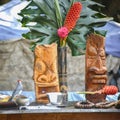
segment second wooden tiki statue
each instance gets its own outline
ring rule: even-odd
[[[106,61],[105,48],[104,50],[105,46],[105,38],[103,36],[96,34],[90,34],[87,39],[86,52],[86,62],[85,66],[86,70],[85,78],[86,78],[85,84],[86,88],[86,91],[94,91],[102,89],[106,84],[107,80],[107,76],[106,73],[107,75]],[[92,94],[94,95],[87,94],[86,97],[86,99],[94,103],[101,102],[105,101],[106,95],[102,94]]]

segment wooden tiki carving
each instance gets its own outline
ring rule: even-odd
[[[85,66],[86,64],[85,68],[86,66],[85,73],[86,71],[85,76],[86,82],[85,80],[86,91],[94,91],[102,89],[106,84],[107,80],[107,74],[106,76],[107,71],[106,64],[106,58],[104,46],[105,44],[105,38],[103,36],[96,34],[91,34],[87,37],[86,54],[86,61]],[[86,99],[94,103],[101,102],[105,101],[106,95],[102,94],[96,94],[92,95],[88,94],[86,95]]]
[[[35,52],[34,68],[34,77],[33,75],[34,79],[35,85],[36,101],[42,103],[48,103],[49,101],[47,96],[46,93],[51,92],[58,92],[59,90],[58,72],[57,67],[57,44],[54,43],[50,45],[37,45],[35,49],[35,50],[34,54]]]

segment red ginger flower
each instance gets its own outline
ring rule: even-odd
[[[66,27],[67,28],[69,32],[74,28],[78,19],[79,19],[82,8],[82,4],[79,2],[75,2],[71,7],[67,14],[67,15],[64,22],[64,27]]]
[[[107,86],[103,87],[103,89],[101,91],[102,94],[111,95],[113,95],[117,93],[118,92],[118,88],[116,86],[112,85],[111,86]]]

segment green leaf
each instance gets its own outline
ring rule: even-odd
[[[54,0],[55,10],[56,19],[57,19],[58,28],[62,27],[62,20],[61,11],[59,5],[58,0]]]
[[[107,31],[103,30],[95,30],[95,33],[98,34],[99,34],[105,37],[107,33]]]

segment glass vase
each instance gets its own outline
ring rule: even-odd
[[[67,47],[58,47],[58,69],[59,81],[59,85],[60,91],[66,93],[68,89],[67,80]]]

